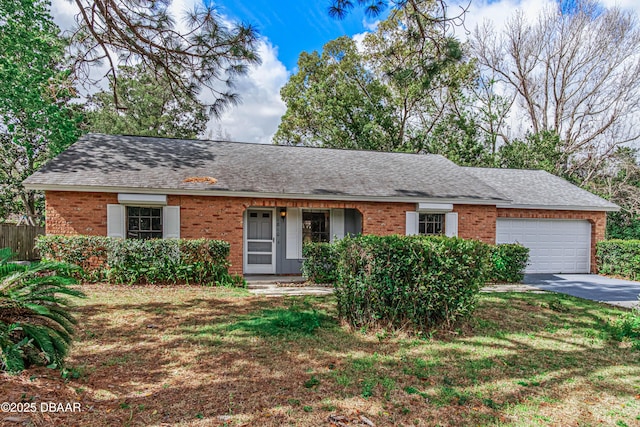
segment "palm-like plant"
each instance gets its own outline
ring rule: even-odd
[[[7,248],[0,250],[0,370],[19,371],[32,364],[47,364],[51,366],[60,366],[68,350],[76,321],[68,311],[69,301],[63,296],[85,297],[81,291],[68,287],[76,282],[70,275],[72,268],[68,264],[47,262],[28,265],[21,265],[9,262],[14,254]]]

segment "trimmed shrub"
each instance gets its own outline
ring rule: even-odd
[[[596,243],[598,266],[598,271],[603,274],[609,274],[621,276],[635,280],[640,277],[640,240],[607,240]]]
[[[334,283],[338,280],[337,268],[337,264],[339,256],[336,246],[330,243],[307,243],[303,246],[302,253],[303,257],[302,272],[303,276],[313,283]]]
[[[353,238],[346,238],[337,243],[339,258],[337,270],[340,278],[335,287],[339,316],[355,327],[378,326],[423,331],[442,326],[450,327],[459,319],[470,314],[474,310],[479,291],[489,277],[491,266],[490,246],[479,241],[442,237],[406,236],[376,236],[369,235]]]
[[[492,247],[491,251],[492,255],[492,260],[491,281],[500,282],[516,283],[522,281],[524,277],[524,271],[527,265],[529,258],[529,249],[519,244],[500,244]]]
[[[103,279],[102,274],[106,263],[108,246],[111,239],[103,236],[87,236],[83,235],[71,236],[46,235],[36,237],[35,249],[41,254],[42,259],[52,260],[78,266],[82,270],[77,270],[76,274],[77,278],[94,281]]]
[[[117,283],[183,283],[196,282],[201,283],[232,284],[241,282],[229,276],[228,267],[229,243],[220,240],[202,239],[189,240],[183,239],[155,239],[147,240],[110,238],[102,236],[42,236],[36,241],[36,246],[44,258],[79,265],[83,270],[81,279],[91,281],[104,280]]]

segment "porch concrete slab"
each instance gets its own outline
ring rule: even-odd
[[[640,306],[638,299],[640,292],[640,282],[618,279],[592,274],[527,274],[523,280],[523,284],[547,291],[562,293],[582,298],[628,308]]]
[[[486,293],[497,292],[521,292],[542,293],[546,292],[533,286],[522,284],[491,284],[483,287],[480,292]]]
[[[252,294],[271,297],[294,296],[302,296],[306,295],[315,296],[329,295],[333,293],[333,287],[328,287],[306,286],[288,287],[274,285],[270,287],[253,288],[249,285],[248,289]]]
[[[244,275],[244,278],[248,285],[279,284],[301,284],[306,282],[305,278],[299,275],[289,275],[285,276],[275,275]]]

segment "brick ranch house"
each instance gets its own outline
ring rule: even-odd
[[[243,274],[295,274],[300,272],[302,244],[307,241],[330,241],[348,234],[443,234],[493,243],[519,242],[531,249],[529,272],[564,273],[596,272],[595,243],[604,238],[607,211],[617,211],[617,206],[544,171],[470,168],[460,167],[441,156],[223,142],[91,134],[84,137],[25,181],[25,188],[46,192],[46,234],[69,235],[104,235],[123,238],[222,238],[230,243],[231,272]]]

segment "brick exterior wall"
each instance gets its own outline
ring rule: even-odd
[[[69,235],[107,235],[107,219],[106,204],[118,204],[117,194],[113,193],[79,192],[47,191],[45,195],[46,234]]]
[[[223,239],[231,243],[230,260],[232,265],[230,272],[242,274],[243,256],[243,214],[246,209],[252,207],[291,207],[320,209],[339,208],[359,209],[363,217],[363,233],[384,235],[405,233],[405,211],[415,209],[415,204],[406,203],[384,203],[325,201],[319,201],[292,199],[246,198],[191,196],[169,196],[168,205],[181,205],[181,238],[197,238],[201,237]]]
[[[547,219],[563,219],[586,220],[591,223],[591,273],[597,273],[596,244],[599,241],[604,240],[605,236],[606,222],[606,212],[594,211],[579,211],[557,210],[529,209],[516,209],[500,208],[496,210],[499,218]]]
[[[458,213],[458,236],[467,239],[474,239],[482,241],[486,243],[495,244],[496,236],[496,226],[497,210],[495,206],[479,205],[454,205],[453,211]]]
[[[415,210],[415,203],[349,202],[287,199],[221,197],[199,196],[170,196],[166,199],[169,206],[181,206],[181,238],[210,238],[226,240],[231,244],[230,254],[231,272],[241,274],[243,263],[243,212],[250,207],[294,207],[319,209],[340,208],[358,209],[362,215],[363,233],[384,235],[405,233],[405,212]],[[106,204],[117,204],[117,194],[110,193],[58,192],[48,191],[46,195],[46,234],[71,235],[75,234],[106,235]]]
[[[167,201],[169,206],[181,206],[181,238],[210,238],[226,240],[231,244],[230,259],[232,273],[242,273],[243,259],[243,212],[250,207],[293,207],[323,209],[334,208],[358,209],[362,215],[363,234],[389,235],[394,234],[405,234],[406,212],[415,210],[415,203],[317,201],[310,200],[197,196],[169,196]],[[107,218],[106,205],[118,203],[116,193],[74,192],[47,191],[46,196],[46,234],[73,235],[77,234],[96,235],[107,235]],[[595,254],[595,242],[604,239],[606,216],[604,212],[563,211],[512,209],[498,209],[494,206],[482,205],[454,205],[454,212],[458,212],[458,235],[463,238],[476,239],[489,243],[495,243],[496,233],[496,218],[533,218],[584,219],[592,222],[591,250],[592,270],[596,269]]]

